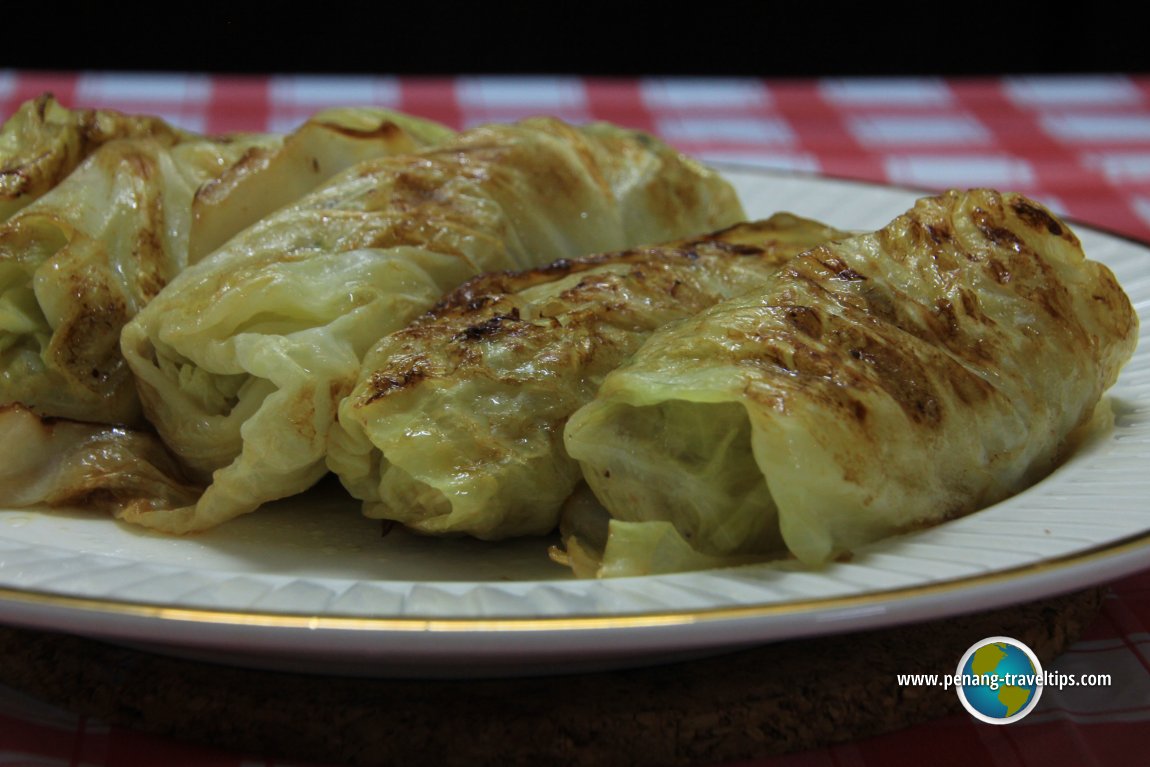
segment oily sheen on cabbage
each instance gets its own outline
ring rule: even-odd
[[[363,354],[385,334],[401,328],[466,279],[486,271],[527,268],[567,258],[716,229],[743,218],[734,190],[722,178],[649,137],[602,124],[577,128],[542,117],[518,124],[479,127],[433,150],[364,162],[238,235],[207,258],[184,271],[124,329],[122,348],[136,379],[148,418],[179,459],[207,488],[196,504],[166,509],[123,509],[123,519],[171,532],[203,529],[309,487],[324,473],[327,438],[340,401],[353,387]]]
[[[466,534],[486,539],[549,533],[557,526],[560,507],[581,478],[578,464],[565,453],[561,435],[568,415],[592,398],[603,377],[627,358],[656,328],[755,287],[791,256],[846,233],[785,213],[765,221],[743,224],[689,240],[566,261],[524,272],[491,274],[470,280],[409,326],[386,337],[367,354],[355,390],[342,404],[329,448],[328,465],[363,504],[366,516],[391,520],[426,534]]]
[[[1021,490],[1052,469],[1076,429],[1084,424],[1136,345],[1137,317],[1109,270],[1085,258],[1075,234],[1045,208],[1018,195],[979,190],[928,198],[878,232],[821,246],[789,262],[762,288],[656,332],[629,362],[607,377],[594,401],[571,416],[565,442],[616,528],[607,539],[600,573],[635,574],[665,569],[657,552],[685,548],[710,563],[791,555],[806,563],[819,564],[878,538],[976,510]],[[652,542],[669,534],[676,539],[671,546]]]

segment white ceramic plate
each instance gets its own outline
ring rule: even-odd
[[[873,545],[846,562],[818,571],[769,565],[687,574],[593,582],[573,580],[547,558],[545,538],[495,545],[463,541],[435,541],[394,534],[381,538],[378,523],[360,518],[356,506],[334,483],[195,537],[173,539],[122,526],[96,515],[69,511],[0,510],[0,615],[8,623],[74,632],[184,654],[259,666],[354,674],[459,676],[557,671],[651,662],[786,638],[891,625],[1000,606],[1094,585],[1150,565],[1150,350],[1144,342],[1109,397],[1117,416],[1114,431],[1086,445],[1049,478],[1013,499],[943,526]],[[752,217],[785,209],[849,229],[876,229],[909,207],[917,195],[903,190],[818,178],[730,171]],[[1150,248],[1078,227],[1089,256],[1111,265],[1144,318],[1150,305]]]

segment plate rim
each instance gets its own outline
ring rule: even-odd
[[[250,627],[322,630],[453,632],[463,629],[490,632],[585,629],[640,628],[678,624],[762,618],[778,614],[804,614],[824,610],[864,607],[902,598],[923,598],[1012,581],[1024,573],[1061,572],[1086,564],[1108,561],[1150,548],[1150,530],[1079,551],[1003,569],[922,584],[786,602],[602,615],[471,617],[396,616],[390,617],[361,616],[348,613],[318,614],[194,607],[178,607],[124,599],[89,597],[0,586],[0,603],[77,610],[115,616]],[[1108,575],[1095,580],[1081,582],[1083,589],[1114,578]],[[633,576],[614,580],[641,581],[655,576]],[[1141,572],[1149,567],[1136,567],[1128,572]]]

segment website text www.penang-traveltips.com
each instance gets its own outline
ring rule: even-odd
[[[1011,686],[1035,686],[1055,688],[1060,690],[1068,687],[1089,686],[1109,686],[1111,682],[1111,674],[1067,674],[1054,671],[1044,671],[1039,674],[985,674],[981,675],[933,674],[897,674],[897,681],[900,686],[937,687],[948,689],[956,687],[981,686],[996,690],[1002,685]]]

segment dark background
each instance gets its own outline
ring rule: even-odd
[[[93,8],[78,15],[24,5],[0,12],[0,68],[181,71],[235,73],[288,72],[406,74],[490,73],[495,74],[562,73],[610,76],[662,74],[800,77],[831,75],[988,75],[1008,73],[1143,72],[1150,70],[1147,35],[1141,26],[1103,2],[1077,9],[1074,15],[1054,13],[1054,5],[930,3],[860,4],[843,7],[816,2],[737,4],[720,2],[697,3],[678,13],[660,4],[540,2],[514,9],[497,3],[461,5],[434,3],[351,5],[313,1],[295,6],[267,3]]]

